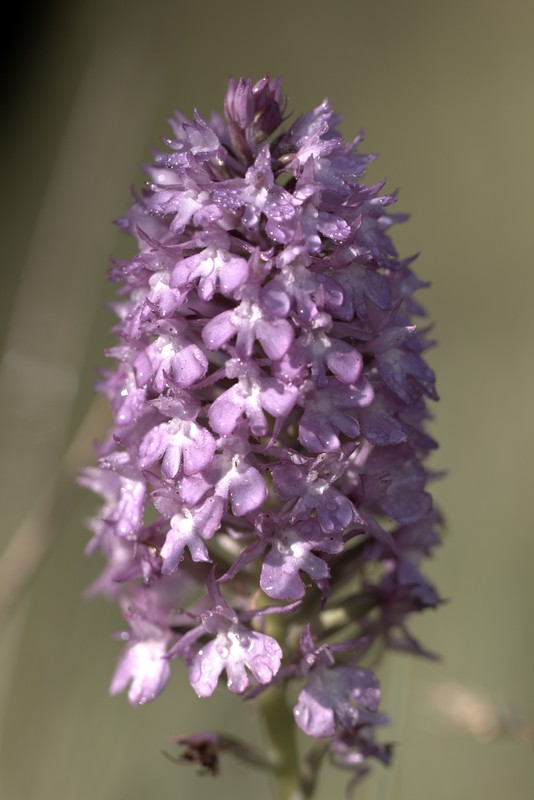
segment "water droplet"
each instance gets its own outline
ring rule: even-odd
[[[216,645],[216,649],[221,658],[225,659],[228,657],[229,653],[229,648],[225,645]]]

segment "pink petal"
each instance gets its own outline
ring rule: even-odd
[[[232,320],[234,314],[234,310],[230,309],[219,314],[207,323],[202,333],[202,337],[205,344],[209,349],[214,350],[218,349],[235,335],[237,329]]]
[[[292,326],[287,320],[279,319],[275,319],[269,322],[260,319],[255,326],[256,335],[268,357],[277,360],[281,359],[288,351],[294,339],[294,332]]]

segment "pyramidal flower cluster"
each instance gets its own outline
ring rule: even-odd
[[[199,697],[210,696],[221,683],[231,692],[253,698],[269,687],[295,684],[294,723],[309,737],[320,737],[335,762],[360,772],[367,756],[389,761],[390,747],[377,743],[373,729],[387,720],[378,711],[380,691],[376,675],[362,664],[379,646],[425,653],[406,627],[409,615],[440,602],[435,590],[420,571],[420,562],[439,541],[424,459],[436,445],[424,430],[428,398],[435,399],[434,374],[424,361],[425,331],[413,323],[425,313],[412,296],[424,285],[411,271],[411,259],[400,260],[387,231],[403,217],[389,213],[395,197],[382,193],[383,186],[360,183],[372,156],[359,154],[360,137],[347,144],[336,130],[339,122],[328,101],[292,122],[286,114],[279,81],[265,77],[254,85],[249,79],[229,80],[222,117],[187,119],[178,113],[170,122],[172,134],[147,170],[148,181],[119,225],[138,242],[136,256],[113,264],[109,278],[118,284],[116,344],[107,353],[118,365],[104,374],[98,388],[108,397],[115,418],[108,438],[99,447],[99,466],[85,470],[81,481],[104,499],[100,513],[89,522],[94,535],[88,551],[101,550],[108,563],[91,589],[118,601],[126,621],[125,646],[110,687],[113,694],[127,689],[132,704],[145,704],[165,690],[174,658],[188,664],[190,684]]]

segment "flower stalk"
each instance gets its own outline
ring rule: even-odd
[[[306,795],[302,793],[301,785],[300,760],[296,738],[296,730],[291,712],[287,702],[284,686],[271,686],[258,697],[258,707],[261,721],[265,734],[266,741],[274,762],[271,777],[273,789],[273,800],[305,800]]]

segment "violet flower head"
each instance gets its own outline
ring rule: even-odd
[[[421,572],[422,561],[439,542],[439,516],[432,506],[425,459],[436,445],[426,432],[427,400],[437,400],[433,373],[423,358],[428,343],[423,310],[413,295],[425,285],[412,271],[412,259],[400,259],[389,236],[390,227],[405,218],[389,211],[396,197],[383,193],[383,185],[361,183],[366,167],[375,157],[358,152],[362,137],[343,142],[329,101],[293,121],[286,114],[280,81],[265,77],[255,84],[249,79],[230,80],[221,117],[187,119],[178,113],[170,120],[171,134],[146,170],[149,178],[119,225],[136,240],[138,251],[131,259],[113,263],[109,278],[118,284],[116,343],[107,353],[118,365],[103,374],[98,389],[108,397],[115,421],[107,439],[99,446],[99,465],[85,471],[82,482],[104,498],[101,511],[89,522],[93,535],[89,550],[100,549],[108,564],[91,589],[118,601],[128,625],[125,648],[111,686],[113,694],[129,687],[129,701],[141,705],[165,690],[175,658],[186,661],[193,690],[202,698],[222,687],[248,698],[282,691],[290,681],[298,682],[298,701],[288,716],[293,728],[323,742],[333,761],[362,775],[369,757],[388,764],[392,748],[375,741],[375,730],[388,721],[379,711],[380,687],[365,658],[374,644],[426,654],[409,630],[409,615],[440,603],[438,594]]]

